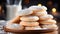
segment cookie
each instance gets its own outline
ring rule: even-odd
[[[38,30],[42,28],[40,26],[36,26],[34,27],[25,27],[25,30]]]
[[[49,15],[41,16],[38,18],[41,20],[46,20],[53,19],[53,16],[48,14]]]
[[[47,15],[47,12],[45,11],[43,12],[38,12],[34,13],[34,15],[39,16],[43,16]]]
[[[20,18],[20,20],[25,21],[38,21],[39,19],[39,17],[37,16],[24,16]]]
[[[24,9],[19,11],[15,14],[18,16],[24,16],[29,15],[33,13],[33,11],[28,9]]]
[[[43,21],[40,21],[40,24],[56,24],[56,21],[54,20],[47,20]]]
[[[39,26],[39,23],[37,22],[28,22],[22,21],[21,20],[20,25],[27,26]]]
[[[58,27],[56,24],[50,24],[48,25],[42,25],[42,28],[52,29],[56,29],[57,31]]]
[[[24,28],[24,27],[18,24],[11,24],[8,26],[7,24],[6,28],[16,30],[23,30]]]

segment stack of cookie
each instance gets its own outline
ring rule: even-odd
[[[37,30],[37,29],[49,29],[49,28],[52,29],[53,27],[54,29],[58,29],[58,27],[57,28],[56,21],[53,19],[53,16],[47,13],[47,11],[46,10],[48,9],[45,6],[32,6],[26,9],[24,9],[20,11],[17,13],[17,16],[20,16],[20,23],[17,25],[16,24],[11,26],[9,24],[13,24],[13,23],[7,23],[7,27],[10,28],[14,27],[15,28],[18,29],[18,26],[19,26],[20,30]],[[18,18],[17,19],[18,19]],[[14,20],[13,20],[14,21]],[[19,20],[18,21],[19,21]]]
[[[48,28],[48,29],[50,28],[53,29],[51,28],[58,29],[57,24],[56,26],[56,21],[54,20],[52,15],[48,14],[46,10],[48,9],[44,6],[31,6],[29,9],[33,10],[34,12],[33,16],[34,15],[35,15],[39,17],[39,21],[38,21],[42,28]]]
[[[34,15],[31,15],[33,13],[33,11],[32,12],[29,12],[30,11],[29,9],[25,9],[24,11],[26,11],[26,14],[27,14],[27,11],[28,11],[28,13],[31,13],[31,14],[27,15],[24,14],[24,16],[21,16],[20,20],[21,20],[20,25],[21,25],[25,27],[25,30],[35,30],[36,28],[40,28],[40,26],[39,26],[39,22],[37,22],[39,20],[39,17]],[[28,10],[29,10],[29,11]]]

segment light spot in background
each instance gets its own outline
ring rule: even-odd
[[[42,4],[38,4],[38,6],[42,6]]]
[[[52,8],[52,12],[56,12],[56,8]]]

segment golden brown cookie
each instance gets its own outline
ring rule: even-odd
[[[39,23],[37,22],[28,22],[22,21],[21,20],[20,25],[27,26],[33,26],[31,27],[35,26],[39,26]]]
[[[41,16],[38,18],[41,20],[46,20],[53,19],[53,16],[48,14],[49,15]]]
[[[43,21],[40,21],[40,24],[56,24],[56,21],[54,20],[47,20]]]
[[[23,30],[24,28],[25,27],[18,24],[10,24],[5,26],[7,27],[5,28],[16,30]]]
[[[37,16],[24,16],[20,18],[20,20],[25,21],[38,21],[39,19],[39,17]]]
[[[40,26],[36,26],[34,27],[25,27],[25,30],[38,30],[42,28]]]

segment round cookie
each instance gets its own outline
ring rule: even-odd
[[[53,16],[48,14],[49,15],[41,16],[38,18],[41,20],[46,20],[53,19]]]
[[[9,21],[7,21],[6,26],[8,26],[12,24],[16,24]]]
[[[47,11],[46,13],[47,8],[44,6],[32,6],[28,8],[33,11],[33,15],[40,16],[47,15]]]
[[[25,21],[38,21],[39,19],[39,17],[37,16],[24,16],[20,18],[20,20]]]
[[[43,21],[40,21],[40,24],[56,24],[56,21],[54,20],[47,20]]]
[[[34,15],[39,16],[43,16],[47,15],[47,12],[45,11],[43,12],[38,12],[34,13]]]
[[[8,26],[7,24],[6,28],[16,30],[23,30],[24,28],[24,27],[18,24],[11,24]]]
[[[41,6],[44,11],[47,10],[47,7],[45,6]]]
[[[32,10],[40,10],[42,8],[39,6],[30,6],[29,9]]]
[[[16,13],[16,15],[20,16],[24,16],[29,15],[33,13],[33,11],[28,9],[23,9],[25,10],[21,10]]]
[[[57,31],[58,27],[56,24],[50,24],[48,25],[42,25],[42,28],[52,29],[56,29]]]
[[[33,26],[31,27],[35,26],[39,26],[39,23],[37,22],[28,22],[22,21],[21,20],[20,25],[25,26]]]
[[[44,6],[30,6],[29,9],[32,10],[37,10],[42,11],[46,11],[48,9]]]
[[[37,27],[25,27],[25,30],[38,30],[42,28],[39,26],[35,26]]]

